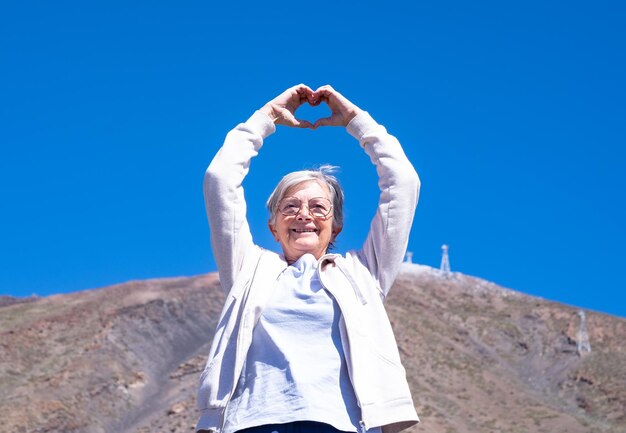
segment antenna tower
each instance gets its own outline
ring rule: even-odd
[[[441,248],[442,248],[442,257],[441,262],[440,269],[444,274],[449,275],[451,272],[449,259],[448,252],[448,246],[444,244]]]
[[[406,254],[405,263],[412,263],[413,252],[409,251],[407,251]]]
[[[591,351],[590,343],[586,329],[586,319],[585,314],[583,310],[579,310],[578,315],[580,318],[580,323],[578,332],[577,337],[577,352],[579,356],[583,356],[584,353],[590,353]]]

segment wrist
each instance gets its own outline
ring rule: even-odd
[[[346,111],[345,122],[344,126],[347,126],[362,110],[355,106],[353,106],[353,107]]]
[[[274,109],[270,103],[267,103],[262,107],[258,110],[260,111],[267,115],[272,121],[275,124],[279,117],[276,113]]]

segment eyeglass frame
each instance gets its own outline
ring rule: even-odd
[[[294,216],[294,217],[299,215],[304,205],[306,205],[308,210],[309,214],[316,218],[326,218],[331,215],[334,209],[333,204],[331,200],[325,197],[314,197],[305,202],[297,197],[293,196],[284,196],[278,203],[277,210],[284,216]],[[328,201],[330,206],[328,212],[324,215],[317,215],[311,211],[310,202],[316,199],[322,199]],[[281,209],[281,203],[287,199],[294,199],[299,201],[300,205],[297,212],[294,214],[285,214]]]

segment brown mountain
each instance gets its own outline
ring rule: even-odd
[[[387,305],[422,422],[410,432],[447,433],[460,432],[514,432],[623,433],[626,429],[626,319],[587,311],[587,329],[592,352],[577,354],[578,309],[518,293],[477,278],[455,273],[447,276],[429,267],[405,264],[388,300]],[[139,433],[192,432],[197,415],[194,403],[197,382],[224,297],[215,274],[194,277],[136,281],[110,287],[19,302],[5,297],[0,304],[0,432],[135,432]]]

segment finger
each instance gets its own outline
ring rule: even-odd
[[[308,100],[309,96],[314,94],[312,93],[314,93],[312,89],[308,86],[304,84],[299,84],[293,88],[300,96],[300,97],[306,99],[304,100]]]
[[[297,84],[299,85],[293,86],[286,90],[274,100],[278,105],[285,106],[297,106],[302,105],[302,103],[306,102],[308,93],[313,91],[307,86],[303,84]]]
[[[291,111],[285,108],[281,108],[279,117],[278,118],[276,122],[276,123],[289,126],[296,126],[297,122]]]
[[[322,102],[320,96],[322,95],[316,91],[311,90],[311,91],[308,96],[309,96],[309,104],[313,106],[317,106],[318,105]]]
[[[315,91],[315,94],[319,96],[319,97],[327,100],[329,98],[335,93],[335,90],[329,85],[325,85],[320,87]]]
[[[312,92],[307,95],[308,97],[308,103],[312,106],[316,106],[320,104],[321,102],[320,98],[319,97],[315,92]]]
[[[336,97],[333,93],[324,91],[320,94],[320,101],[328,105],[331,109],[332,110],[334,106],[336,99]]]
[[[288,101],[284,104],[284,108],[291,112],[293,115],[298,109],[298,108],[307,102],[307,97],[296,93],[297,94],[294,94],[292,99]]]
[[[321,97],[316,95],[315,97],[309,100],[309,104],[312,106],[317,106],[324,102]]]
[[[316,91],[319,99],[323,101],[327,101],[328,99],[332,94],[330,91],[323,89]]]
[[[335,91],[333,87],[332,86],[327,84],[327,85],[320,86],[316,91],[317,92],[323,91],[326,92],[331,92],[331,93]]]
[[[300,91],[303,89],[311,91],[310,87],[303,83],[300,83],[300,84],[293,86],[291,89],[298,91]]]
[[[326,118],[321,118],[315,121],[313,128],[315,129],[319,127],[326,126],[332,126],[333,124],[332,117],[324,117]]]
[[[307,101],[308,97],[309,96],[307,96],[310,90],[307,86],[303,85],[299,85],[295,90],[294,99],[298,99],[300,103],[301,104]]]
[[[296,119],[294,120],[298,123],[294,126],[301,128],[305,128],[314,129],[314,126],[310,121],[302,119]]]

